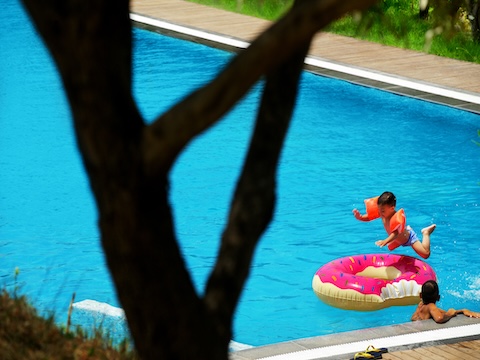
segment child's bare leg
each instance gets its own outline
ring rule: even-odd
[[[436,224],[433,224],[421,230],[423,237],[422,242],[416,241],[418,242],[413,243],[412,247],[417,253],[417,254],[426,259],[430,256],[430,236],[436,228]]]

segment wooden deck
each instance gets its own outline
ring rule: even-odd
[[[417,348],[412,350],[398,351],[384,354],[382,359],[389,360],[471,360],[480,359],[480,340],[475,340],[471,341],[468,341],[451,344]]]
[[[377,44],[325,33],[317,34],[309,53],[314,57],[379,73],[389,74],[400,77],[480,96],[480,65],[476,64],[439,57],[418,52],[389,47]],[[267,21],[224,11],[196,4],[182,0],[131,0],[131,12],[171,23],[222,35],[231,38],[250,42],[263,30],[271,24]],[[480,335],[472,340],[405,350],[401,349],[383,355],[383,359],[390,360],[433,360],[480,359]],[[232,354],[232,359],[253,359],[258,357],[247,355],[248,351],[244,352],[240,351]],[[477,105],[475,111],[480,112]]]

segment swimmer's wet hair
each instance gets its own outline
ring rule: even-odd
[[[429,280],[422,285],[422,302],[425,304],[434,303],[440,299],[439,290],[439,288],[437,282],[432,280]]]
[[[377,202],[378,205],[386,205],[395,206],[396,204],[396,198],[394,194],[390,192],[385,192],[381,194],[378,199]]]

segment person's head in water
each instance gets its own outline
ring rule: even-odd
[[[434,303],[434,304],[439,300],[440,300],[439,290],[437,282],[433,280],[429,280],[422,285],[422,288],[421,297],[424,304]]]

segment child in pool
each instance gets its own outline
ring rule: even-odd
[[[437,226],[434,224],[422,229],[422,240],[421,242],[413,229],[409,226],[405,226],[405,218],[403,208],[398,211],[395,209],[396,203],[396,199],[394,194],[390,192],[385,192],[377,198],[366,200],[367,207],[367,213],[362,215],[357,209],[352,210],[355,218],[361,221],[370,221],[380,217],[387,233],[388,237],[383,240],[376,241],[376,245],[380,247],[388,245],[388,249],[392,250],[399,246],[411,246],[416,253],[426,260],[430,255],[430,236]],[[371,202],[377,201],[376,205]],[[367,202],[369,200],[370,206]]]
[[[411,318],[412,321],[432,319],[437,323],[444,323],[459,314],[462,314],[468,317],[475,318],[480,318],[480,313],[471,311],[467,309],[456,310],[452,308],[447,311],[441,309],[436,306],[436,302],[440,300],[438,284],[434,280],[429,280],[422,285],[422,290],[420,294],[421,301]]]

